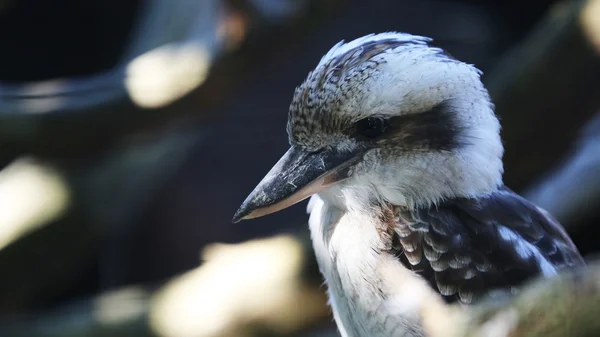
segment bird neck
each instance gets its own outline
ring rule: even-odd
[[[394,255],[389,253],[392,248],[389,236],[385,229],[390,228],[384,219],[392,219],[394,210],[386,207],[373,208],[371,212],[361,212],[354,210],[343,211],[331,203],[340,201],[325,193],[327,200],[321,199],[322,193],[310,199],[308,209],[310,214],[309,225],[316,257],[329,289],[330,303],[332,304],[334,316],[343,335],[350,337],[366,336],[379,337],[397,335],[425,336],[424,330],[419,313],[429,305],[439,300],[425,280],[420,277],[411,270],[403,267]]]

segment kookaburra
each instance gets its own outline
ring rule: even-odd
[[[428,38],[401,33],[389,32],[359,38],[348,43],[340,42],[331,49],[296,90],[289,111],[287,129],[291,147],[246,199],[234,217],[234,222],[275,212],[312,196],[308,206],[311,235],[317,260],[328,286],[331,307],[341,334],[345,337],[425,336],[418,314],[421,303],[419,284],[435,289],[444,299],[468,304],[480,298],[517,292],[524,281],[537,276],[551,277],[564,269],[584,265],[583,259],[562,226],[544,210],[529,202],[503,185],[503,147],[500,135],[500,125],[487,91],[481,82],[479,70],[430,45]]]

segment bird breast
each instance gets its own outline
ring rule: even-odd
[[[309,222],[315,253],[322,273],[328,286],[328,292],[333,313],[341,333],[345,337],[424,336],[419,315],[425,297],[434,295],[431,289],[425,281],[402,265],[389,251],[389,242],[384,241],[386,237],[379,229],[386,225],[378,214],[371,214],[344,212],[325,202],[318,196],[314,196],[309,204],[310,218]]]

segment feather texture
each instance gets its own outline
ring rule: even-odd
[[[507,188],[503,187],[497,191],[479,198],[460,198],[449,200],[435,207],[400,212],[396,226],[393,246],[402,249],[395,253],[407,267],[414,270],[428,280],[433,287],[449,301],[457,300],[467,304],[498,290],[509,290],[538,275],[551,276],[563,269],[583,265],[583,260],[577,249],[560,224],[547,213]]]

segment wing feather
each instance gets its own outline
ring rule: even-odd
[[[546,212],[504,186],[492,194],[479,198],[449,200],[437,207],[401,213],[394,238],[396,246],[404,250],[404,254],[397,254],[406,266],[420,274],[449,301],[472,302],[484,296],[505,290],[510,292],[527,280],[538,275],[551,276],[563,269],[583,266],[584,262],[576,247],[561,225]]]

